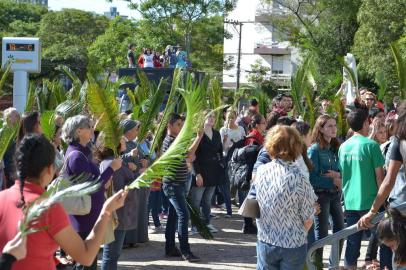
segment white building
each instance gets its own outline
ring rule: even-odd
[[[269,20],[270,16],[284,16],[287,11],[277,4],[264,4],[262,0],[238,0],[236,7],[227,17],[225,21],[238,21],[242,23],[240,76],[240,86],[248,83],[247,78],[251,71],[251,66],[259,59],[263,66],[267,66],[271,68],[272,77],[279,86],[279,90],[290,90],[290,77],[296,66],[298,56],[297,49],[292,47],[286,39],[286,34],[276,31]],[[234,65],[232,69],[228,70],[223,70],[223,86],[226,88],[236,88],[237,83],[237,66],[239,39],[239,26],[225,23],[225,30],[231,33],[233,38],[224,40],[224,58],[232,57]]]

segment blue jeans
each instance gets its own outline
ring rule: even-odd
[[[272,245],[261,241],[257,241],[257,270],[298,270],[303,269],[306,257],[307,248],[306,244],[300,247],[296,248],[283,248]]]
[[[200,209],[200,206],[202,206],[202,216],[206,224],[210,224],[211,202],[211,200],[215,190],[215,186],[209,187],[202,187],[192,186],[191,190],[190,191],[190,197],[193,205],[196,209]]]
[[[346,268],[357,266],[357,261],[360,255],[360,249],[361,245],[362,237],[364,231],[358,231],[358,232],[347,237],[347,244],[345,252],[344,263]],[[347,227],[357,224],[361,217],[369,211],[367,210],[358,211],[352,210],[347,210],[346,215]]]
[[[157,191],[151,191],[149,195],[148,208],[148,213],[151,212],[151,215],[153,219],[154,225],[156,227],[160,227],[161,225],[159,218],[159,214],[162,206],[161,191],[159,190]]]
[[[228,215],[232,215],[231,197],[230,192],[230,183],[229,178],[227,173],[226,175],[226,182],[224,185],[220,185],[219,187],[224,199],[224,202],[226,206],[227,212]]]
[[[162,211],[161,211],[162,213],[167,215],[168,213],[169,206],[170,204],[169,200],[165,194],[163,190],[161,190],[162,207]]]
[[[316,215],[314,219],[314,225],[315,239],[316,241],[324,238],[328,236],[329,218],[331,215],[333,226],[333,233],[335,233],[343,229],[344,229],[344,216],[341,204],[341,192],[332,193],[324,192],[317,192],[318,200],[317,202],[320,204],[320,211],[319,215]],[[316,261],[316,265],[322,266],[323,248],[321,248],[316,251],[315,257]],[[342,250],[343,241],[340,241],[340,255]],[[331,256],[330,261],[331,263]]]
[[[114,233],[115,241],[112,242],[106,245],[104,245],[103,250],[102,263],[101,270],[117,270],[117,266],[119,257],[120,257],[125,238],[126,232],[125,230],[115,230]]]
[[[165,245],[166,251],[170,251],[171,249],[175,248],[175,233],[178,228],[178,236],[179,240],[180,250],[182,254],[190,254],[190,248],[188,240],[188,227],[189,213],[187,208],[187,204],[185,194],[185,187],[186,183],[163,183],[163,191],[170,201],[169,210],[165,233],[166,244]]]

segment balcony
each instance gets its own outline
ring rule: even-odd
[[[257,48],[254,48],[254,54],[265,55],[287,55],[291,54],[291,49],[288,47],[275,46],[273,45],[269,46],[263,45],[257,45]]]

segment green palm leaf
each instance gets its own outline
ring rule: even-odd
[[[11,72],[12,61],[11,60],[7,60],[9,61],[5,64],[4,72],[1,72],[0,73],[1,77],[0,78],[0,98],[3,94],[3,88],[6,81],[10,72]],[[1,68],[0,70],[1,71]]]
[[[223,105],[223,99],[222,101],[223,95],[223,89],[221,84],[218,78],[213,78],[215,79],[210,80],[208,92],[208,96],[210,105],[210,108],[213,109],[217,108]],[[217,130],[221,128],[223,119],[223,115],[221,111],[217,111],[219,112],[216,112],[216,119],[215,126],[214,126]]]
[[[182,74],[180,69],[175,69],[173,76],[173,79],[169,96],[162,116],[160,122],[154,135],[154,137],[153,141],[151,145],[150,153],[153,153],[155,150],[160,148],[159,143],[164,135],[166,131],[167,125],[169,121],[169,117],[172,112],[174,112],[176,104],[176,100],[175,98],[177,95],[177,88]]]
[[[150,93],[148,99],[144,100],[142,108],[142,113],[138,119],[141,123],[141,125],[137,139],[138,142],[142,142],[147,136],[148,132],[151,128],[155,119],[156,119],[160,111],[161,106],[163,103],[165,96],[164,92],[163,87],[166,83],[166,79],[161,79],[159,84],[157,88],[151,88]]]
[[[387,88],[387,82],[385,76],[383,72],[379,71],[379,73],[378,71],[375,78],[375,82],[378,86],[378,90],[377,97],[378,95],[378,100],[383,100],[385,96]]]
[[[402,57],[402,55],[399,48],[398,42],[394,42],[390,44],[391,51],[394,58],[396,67],[397,75],[399,80],[399,84],[401,96],[402,98],[406,98],[406,62]]]
[[[56,67],[56,71],[57,70],[62,72],[72,80],[72,88],[68,93],[68,98],[75,100],[78,100],[80,96],[80,92],[82,87],[82,83],[78,76],[67,66],[63,65],[60,65]]]
[[[62,116],[66,119],[72,116],[79,114],[84,110],[86,102],[86,95],[88,86],[88,82],[86,80],[82,85],[79,92],[79,96],[75,99],[71,98],[69,94],[66,100],[58,105],[55,110],[58,114]]]
[[[56,127],[55,124],[54,119],[55,121],[55,115],[54,111],[43,111],[45,112],[41,112],[41,125],[43,132],[43,133],[48,140],[52,140],[54,136]]]
[[[35,84],[32,82],[30,82],[28,93],[28,94],[25,107],[25,112],[27,112],[32,111],[35,103]]]
[[[101,87],[91,75],[88,75],[88,85],[86,98],[88,105],[89,110],[97,120],[97,129],[104,132],[105,136],[105,146],[113,150],[116,156],[118,155],[117,151],[117,147],[120,143],[120,140],[123,134],[123,130],[120,124],[118,113],[118,105],[113,92],[109,89],[105,89]]]
[[[2,160],[4,155],[7,150],[9,145],[13,140],[16,137],[18,129],[19,129],[19,125],[10,126],[5,123],[3,123],[3,127],[0,130],[0,160]]]
[[[90,177],[86,175],[80,175],[80,176],[60,181],[61,184],[54,185],[45,192],[37,199],[33,202],[29,204],[25,211],[25,215],[24,222],[20,223],[19,229],[22,235],[27,235],[48,228],[38,228],[38,223],[41,217],[50,207],[56,203],[60,203],[66,198],[78,198],[87,195],[91,194],[99,190],[101,181],[99,179],[91,181],[87,181]],[[70,182],[79,183],[72,186],[73,185],[67,184]]]

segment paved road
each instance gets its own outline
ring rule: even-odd
[[[224,217],[224,212],[220,211],[215,211],[218,216],[218,218],[212,220],[213,225],[220,230],[214,236],[214,240],[205,240],[198,236],[190,236],[190,240],[192,252],[203,260],[198,263],[191,263],[185,262],[176,258],[166,258],[164,252],[164,247],[165,241],[163,233],[153,234],[149,235],[150,241],[135,248],[124,250],[119,263],[119,270],[138,269],[159,270],[157,269],[180,270],[197,270],[218,269],[225,270],[229,269],[238,270],[247,270],[256,269],[256,252],[255,248],[256,236],[252,235],[245,235],[241,233],[241,229],[243,222],[242,218],[236,215],[230,219]],[[364,258],[367,243],[363,242],[362,252],[361,258]],[[327,263],[328,258],[326,257],[323,262]],[[359,261],[359,266],[363,263]]]

